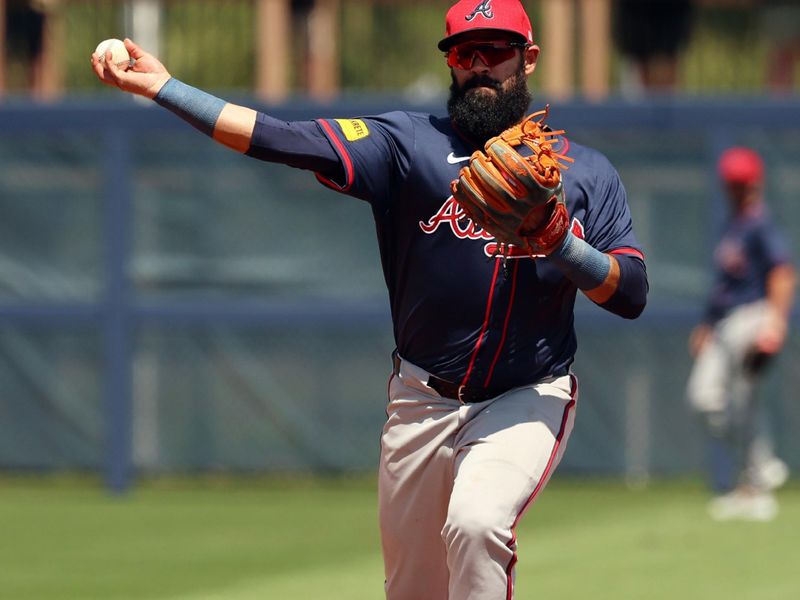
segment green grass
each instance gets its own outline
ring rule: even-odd
[[[383,597],[374,480],[370,479],[322,480],[242,480],[154,481],[143,484],[126,497],[111,497],[90,482],[73,479],[0,479],[0,599],[111,599],[228,600],[316,598],[351,600],[371,600]],[[706,492],[696,483],[660,483],[635,493],[615,482],[557,479],[531,510],[519,527],[518,600],[547,598],[680,600],[784,600],[797,597],[800,579],[796,572],[797,534],[800,529],[800,488],[796,484],[780,492],[781,513],[773,523],[714,523],[705,516]]]

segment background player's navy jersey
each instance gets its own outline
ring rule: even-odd
[[[790,262],[790,248],[787,240],[770,217],[765,206],[759,205],[747,213],[736,216],[729,221],[714,251],[714,283],[706,316],[707,321],[713,322],[725,316],[735,307],[761,299],[766,296],[767,273],[776,266]]]
[[[451,197],[450,185],[475,149],[455,132],[449,119],[416,113],[394,112],[367,118],[317,121],[336,149],[344,166],[344,180],[335,182],[319,177],[327,186],[370,202],[374,214],[384,275],[389,292],[398,350],[402,357],[439,376],[465,385],[504,388],[528,384],[548,375],[567,371],[577,349],[572,318],[576,287],[544,258],[516,257],[506,260],[492,258],[495,248],[494,237],[472,224]],[[560,150],[575,160],[563,174],[566,200],[574,232],[602,252],[617,252],[642,257],[634,235],[624,189],[614,168],[600,153],[564,140]]]

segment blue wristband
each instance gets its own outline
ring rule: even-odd
[[[547,257],[580,289],[585,290],[594,289],[603,283],[608,275],[611,267],[609,258],[569,231],[562,245]]]
[[[174,113],[208,136],[212,136],[217,121],[226,103],[225,101],[184,83],[172,77],[162,87],[154,98],[155,102]]]

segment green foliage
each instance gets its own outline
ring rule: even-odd
[[[253,87],[255,66],[255,41],[254,6],[252,0],[227,0],[223,3],[214,0],[166,1],[162,9],[162,48],[159,57],[175,76],[207,89],[249,89]],[[125,26],[124,3],[93,0],[71,0],[64,6],[65,38],[65,84],[70,91],[88,90],[97,91],[101,88],[88,65],[88,58],[99,41],[111,37],[123,38],[130,35]]]
[[[442,54],[436,47],[444,32],[443,16],[446,6],[439,2],[409,6],[380,4],[375,5],[363,2],[344,2],[342,6],[342,87],[349,90],[360,89],[374,91],[394,90],[418,83],[447,87],[449,83],[449,73]]]
[[[0,516],[4,534],[0,540],[0,588],[4,597],[20,600],[156,599],[171,600],[249,600],[259,598],[324,598],[328,600],[371,600],[382,597],[383,575],[378,537],[376,488],[373,478],[331,479],[207,479],[188,481],[162,480],[142,484],[127,497],[110,497],[92,483],[43,479],[2,480]],[[551,597],[603,600],[702,600],[726,598],[741,600],[784,600],[797,594],[796,533],[800,527],[800,487],[795,485],[780,492],[781,514],[771,523],[713,522],[705,514],[706,492],[699,483],[659,483],[634,492],[618,482],[556,477],[520,524],[518,532],[517,600]]]
[[[712,7],[697,12],[693,35],[682,59],[682,83],[685,91],[692,93],[713,92],[758,92],[764,88],[767,56],[768,33],[759,28],[760,23],[750,9]]]
[[[123,5],[116,2],[101,2],[81,0],[68,3],[64,8],[65,47],[62,56],[65,62],[63,66],[65,74],[64,83],[69,90],[89,90],[96,91],[104,87],[99,83],[90,67],[89,58],[99,42],[109,38],[123,38],[126,34],[124,30]]]
[[[406,90],[410,92],[435,93],[445,90],[449,84],[448,71],[435,45],[444,32],[443,16],[450,4],[449,0],[438,0],[388,3],[365,0],[342,0],[340,11],[341,49],[341,86],[345,92],[369,91],[374,92]],[[175,75],[202,88],[252,90],[255,77],[255,3],[251,0],[172,0],[163,4],[161,57]],[[764,91],[769,58],[769,44],[774,37],[762,18],[758,5],[747,3],[731,3],[723,5],[697,5],[691,39],[680,57],[682,90],[691,93],[757,93]],[[68,91],[101,90],[87,65],[87,57],[100,39],[125,36],[123,2],[102,0],[68,0],[63,6],[65,26],[64,79]],[[301,89],[305,80],[306,47],[300,26],[300,19],[296,19],[292,45],[291,85]],[[26,66],[13,54],[8,61],[8,81],[11,89],[25,86]],[[525,3],[532,18],[535,36],[538,40],[547,24],[540,19],[540,3],[529,0]],[[619,55],[612,56],[614,83],[618,79]],[[795,74],[795,90],[800,87],[799,64]],[[540,75],[537,71],[532,82],[536,89]]]
[[[165,2],[163,9],[163,61],[174,75],[202,88],[211,89],[247,89],[253,87],[255,64],[255,24],[253,3],[248,0],[227,0],[223,5],[215,0],[195,0],[191,2]]]

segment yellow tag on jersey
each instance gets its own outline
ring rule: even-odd
[[[334,119],[339,125],[347,140],[352,142],[366,137],[369,135],[369,131],[363,120],[357,119]]]

